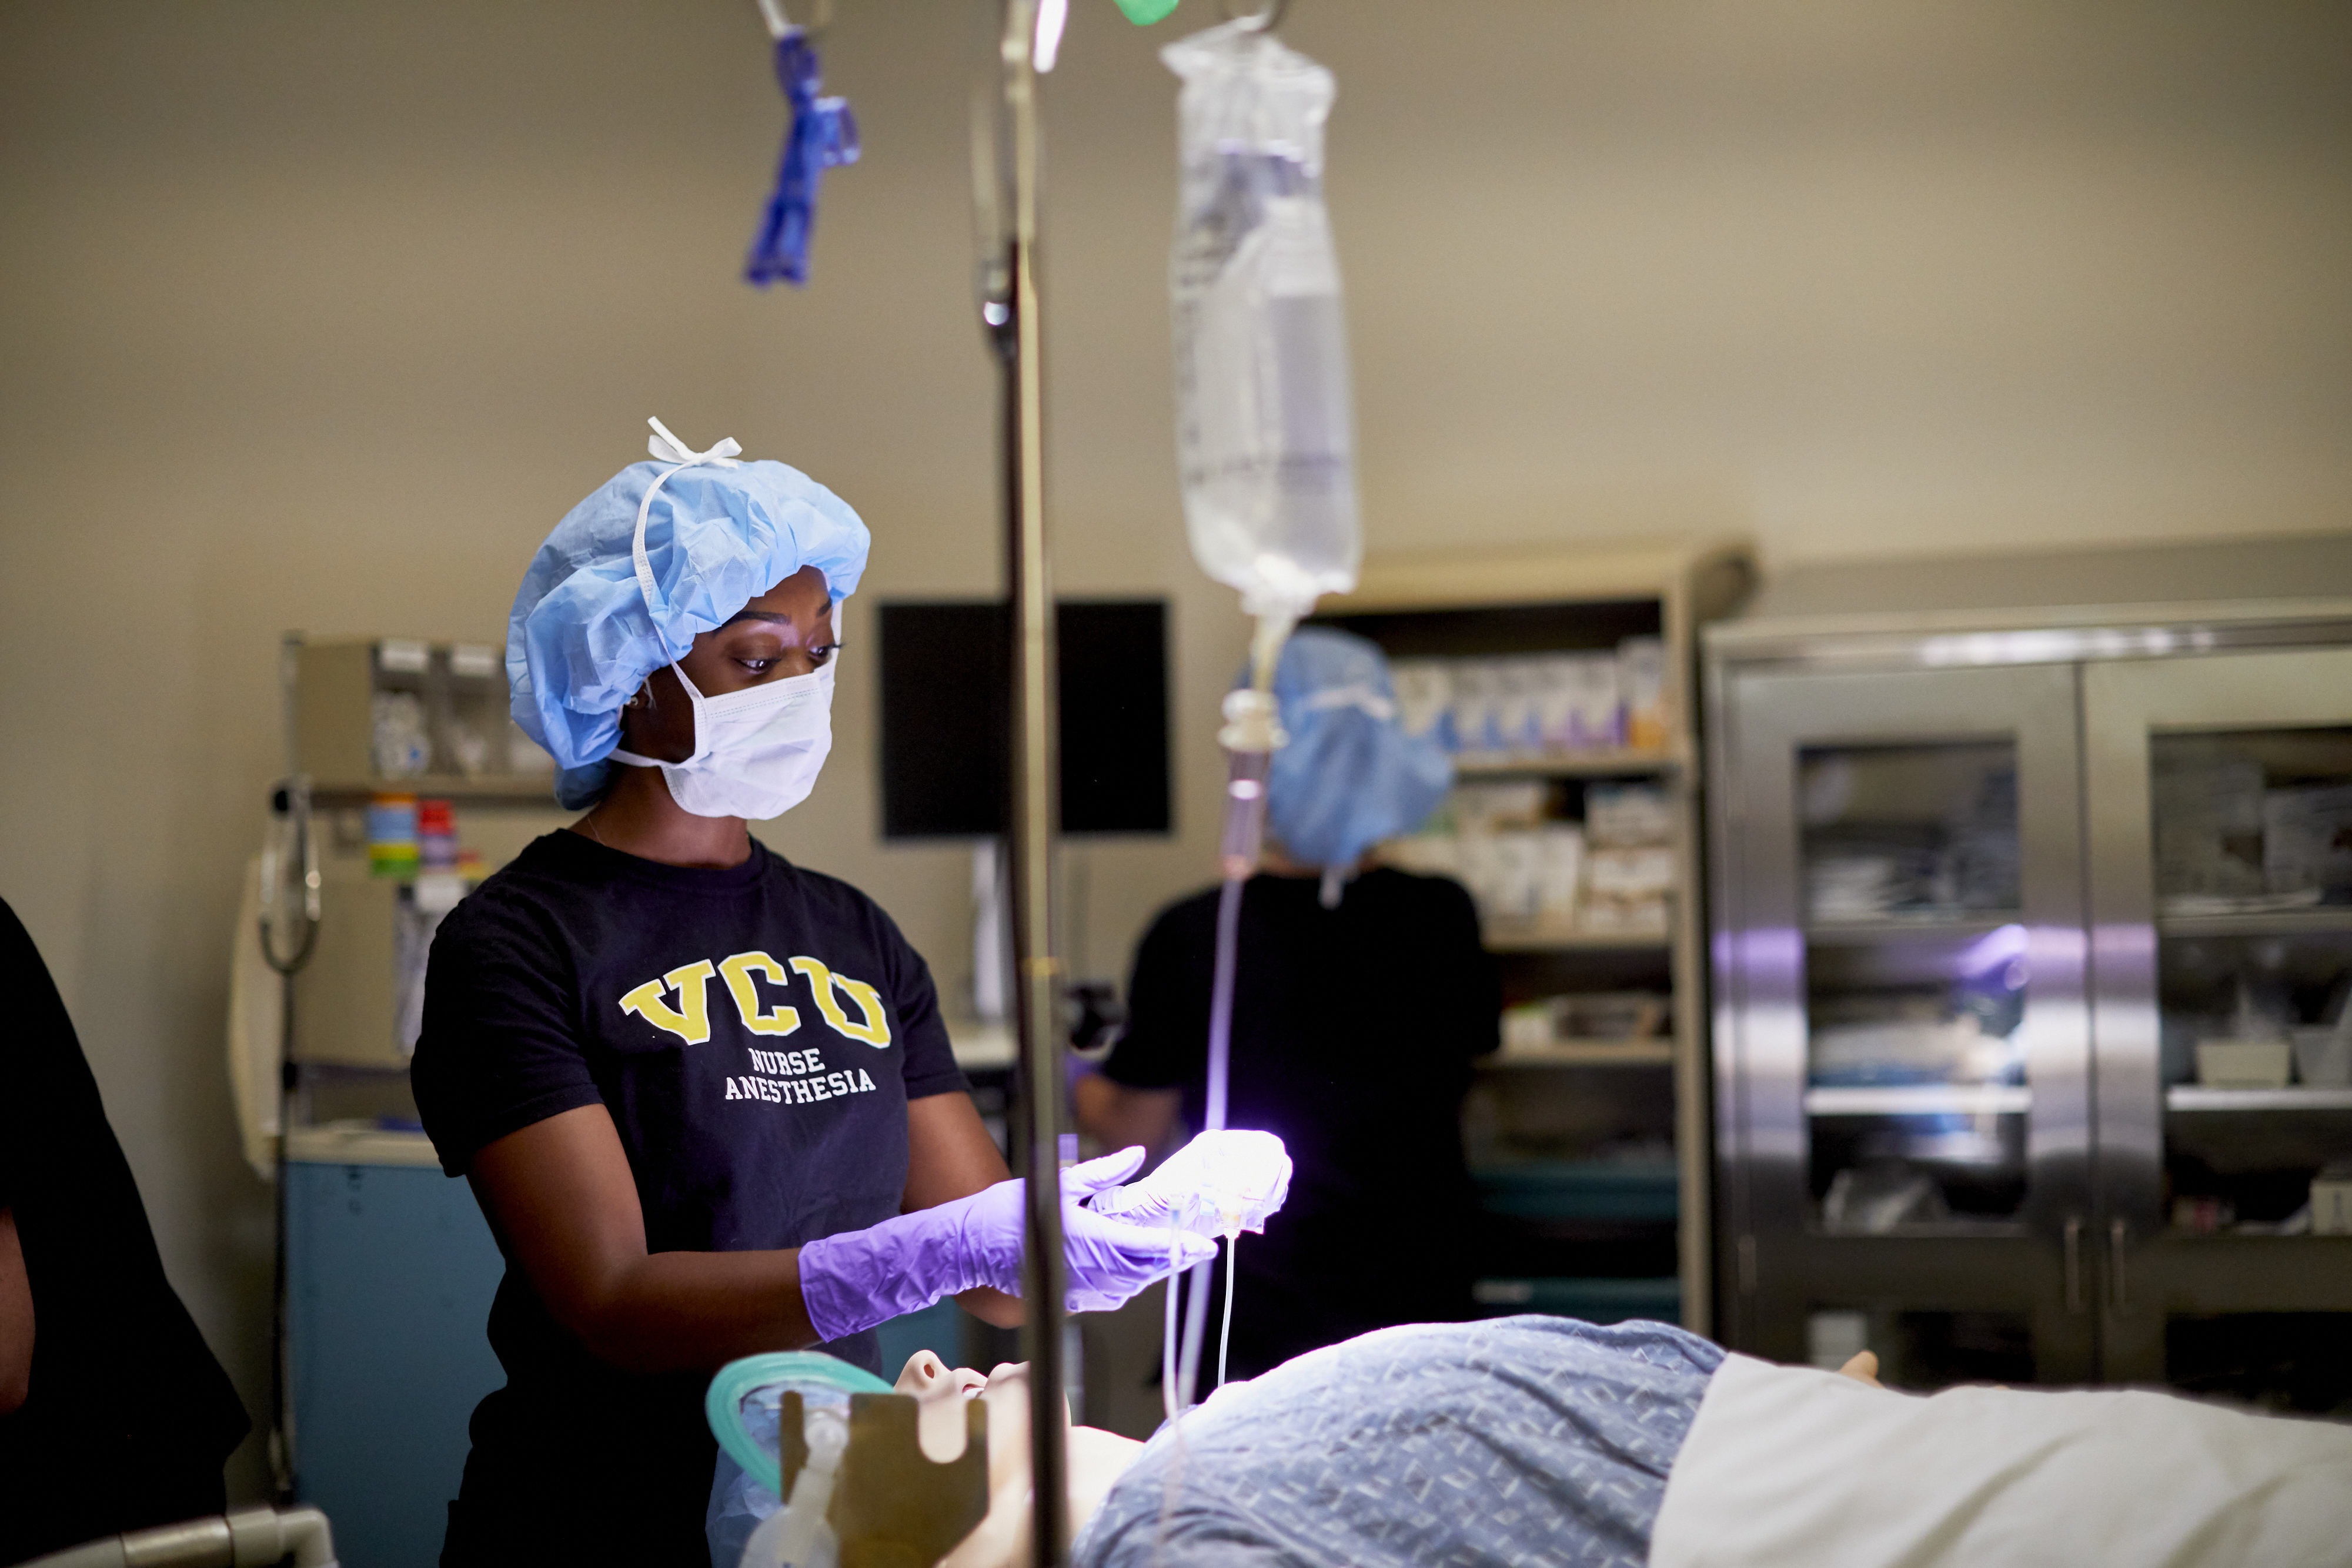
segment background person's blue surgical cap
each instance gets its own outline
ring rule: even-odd
[[[1452,758],[1432,739],[1409,737],[1401,727],[1388,665],[1378,646],[1361,638],[1327,628],[1305,627],[1291,634],[1277,665],[1273,689],[1288,741],[1273,755],[1268,790],[1269,829],[1293,860],[1328,868],[1348,868],[1372,844],[1418,827],[1439,804],[1453,781]]]
[[[513,719],[559,764],[558,798],[568,810],[588,805],[603,794],[612,765],[605,759],[619,740],[619,709],[654,671],[687,653],[696,633],[721,626],[756,596],[808,565],[822,570],[835,603],[855,591],[868,557],[869,532],[853,509],[824,486],[782,463],[758,460],[727,466],[644,461],[630,465],[574,507],[547,537],[525,574],[509,618],[507,659]],[[635,572],[633,541],[638,507],[652,482],[672,468],[648,510],[646,543],[656,585],[651,612]]]

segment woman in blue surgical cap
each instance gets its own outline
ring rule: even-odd
[[[413,1079],[420,1112],[446,1172],[468,1177],[509,1264],[488,1327],[509,1381],[481,1403],[442,1562],[703,1563],[716,1476],[701,1395],[713,1369],[745,1354],[815,1345],[879,1373],[874,1325],[950,1294],[992,1324],[1019,1321],[1022,1197],[963,1091],[926,966],[883,912],[856,888],[775,855],[747,831],[804,800],[828,751],[840,606],[866,564],[868,530],[838,497],[782,463],[737,461],[732,440],[698,454],[656,423],[651,461],[631,465],[574,508],[541,546],[514,603],[507,654],[515,720],[557,758],[559,800],[584,815],[530,845],[450,914],[434,940]],[[1139,1148],[1064,1173],[1071,1308],[1115,1307],[1168,1269],[1168,1236],[1097,1217],[1079,1203],[1137,1168]]]
[[[1280,1134],[1296,1165],[1283,1214],[1235,1249],[1239,1281],[1229,1352],[1232,1376],[1253,1376],[1297,1354],[1392,1323],[1457,1319],[1469,1312],[1471,1193],[1457,1125],[1475,1057],[1498,1045],[1499,984],[1469,895],[1457,882],[1368,864],[1371,845],[1420,825],[1451,785],[1451,762],[1435,743],[1407,737],[1398,725],[1389,670],[1373,643],[1313,626],[1295,632],[1282,654],[1274,686],[1288,743],[1275,754],[1269,783],[1269,852],[1243,894],[1231,1042],[1228,1124]],[[1104,1143],[1164,1149],[1182,1123],[1202,1124],[1217,892],[1209,890],[1163,910],[1143,939],[1133,965],[1126,1032],[1097,1073],[1075,1085],[1080,1124]]]

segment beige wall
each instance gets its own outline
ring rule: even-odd
[[[859,506],[877,533],[874,569],[851,614],[835,759],[815,798],[772,832],[781,848],[872,889],[953,982],[962,977],[963,855],[876,843],[869,604],[884,597],[989,593],[996,581],[990,377],[970,318],[964,8],[902,0],[842,0],[829,70],[865,123],[866,161],[829,182],[812,290],[758,294],[733,280],[777,148],[782,115],[750,3],[121,5],[21,1],[0,10],[0,884],[51,958],[151,1207],[170,1271],[257,1410],[265,1389],[268,1197],[236,1158],[218,1053],[234,886],[278,756],[271,649],[280,629],[494,637],[527,553],[570,502],[641,449],[645,415],[803,465]],[[1351,297],[1370,542],[1751,528],[1771,560],[2352,525],[2352,13],[2316,5],[1297,1],[1288,36],[1339,72],[1329,186]],[[1162,266],[1171,189],[1171,84],[1150,53],[1176,29],[1131,30],[1103,0],[1083,0],[1051,90],[1053,465],[1063,589],[1175,596],[1183,838],[1091,851],[1093,967],[1110,970],[1151,908],[1207,869],[1213,697],[1240,645],[1230,596],[1200,581],[1181,548],[1170,454]]]

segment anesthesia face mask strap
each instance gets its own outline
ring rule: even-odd
[[[688,446],[656,418],[647,419],[654,434],[648,440],[649,455],[670,465],[656,476],[642,497],[635,518],[633,543],[635,570],[654,631],[693,707],[695,717],[695,750],[686,762],[698,761],[709,754],[712,727],[703,721],[704,698],[678,664],[680,654],[672,649],[656,611],[656,585],[646,543],[650,506],[667,480],[686,467],[707,465],[724,468],[737,468],[741,446],[730,436],[698,453]],[[636,766],[656,766],[656,761],[616,747],[610,755],[615,759]]]

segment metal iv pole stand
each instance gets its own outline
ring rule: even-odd
[[[999,47],[1003,110],[1010,135],[1008,219],[983,288],[982,315],[1001,366],[1002,474],[1013,632],[1013,784],[1010,828],[1015,1002],[1023,1113],[1014,1152],[1026,1185],[1024,1344],[1030,1369],[1033,1498],[1036,1500],[1032,1560],[1036,1568],[1061,1568],[1067,1559],[1063,1312],[1065,1270],[1058,1168],[1062,1073],[1059,1031],[1062,973],[1054,950],[1050,888],[1057,816],[1055,628],[1044,507],[1043,399],[1039,302],[1034,271],[1037,233],[1038,127],[1034,58],[1037,0],[1004,0]]]

